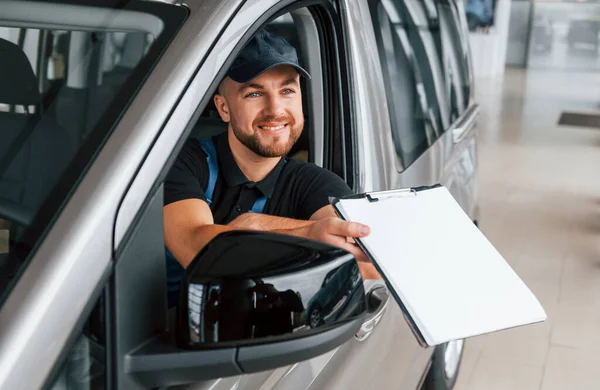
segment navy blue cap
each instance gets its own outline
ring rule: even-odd
[[[289,65],[295,67],[298,71],[300,75],[310,79],[309,73],[300,66],[297,53],[294,47],[282,38],[269,33],[265,29],[260,29],[242,50],[233,63],[227,74],[230,78],[239,83],[245,83],[257,77],[264,72],[274,67],[281,65]]]

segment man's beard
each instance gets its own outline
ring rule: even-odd
[[[258,131],[252,134],[245,134],[237,125],[232,118],[231,123],[234,134],[239,141],[250,150],[257,155],[266,158],[270,158],[281,157],[289,153],[293,146],[297,141],[301,134],[303,125],[301,124],[293,127],[289,125],[288,141],[284,145],[279,142],[279,136],[272,137],[273,142],[266,145],[261,144]],[[292,121],[283,121],[286,123],[290,123]],[[264,122],[268,122],[271,120],[264,120]]]

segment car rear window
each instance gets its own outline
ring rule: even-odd
[[[187,16],[186,8],[163,3],[144,1],[41,1],[0,1],[0,277],[0,298],[7,293],[73,191],[153,67]]]

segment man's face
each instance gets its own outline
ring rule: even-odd
[[[269,158],[280,157],[288,153],[301,134],[304,123],[301,95],[298,72],[291,66],[282,65],[268,70],[249,82],[240,84],[227,77],[220,85],[219,92],[215,97],[215,104],[223,120],[229,123],[234,135],[240,143],[259,156]]]

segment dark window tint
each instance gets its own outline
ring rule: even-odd
[[[95,155],[99,151],[156,61],[187,15],[184,8],[154,2],[136,1],[100,0],[96,1],[24,2],[18,7],[11,7],[11,3],[0,2],[0,135],[0,276],[0,297],[4,294],[60,211]]]
[[[403,169],[411,164],[432,145],[445,129],[438,102],[434,78],[432,74],[432,66],[421,33],[414,23],[411,25],[405,9],[390,1],[376,1],[370,1],[370,6],[385,80],[387,100],[396,151],[402,162]],[[429,39],[428,44],[434,44]]]

